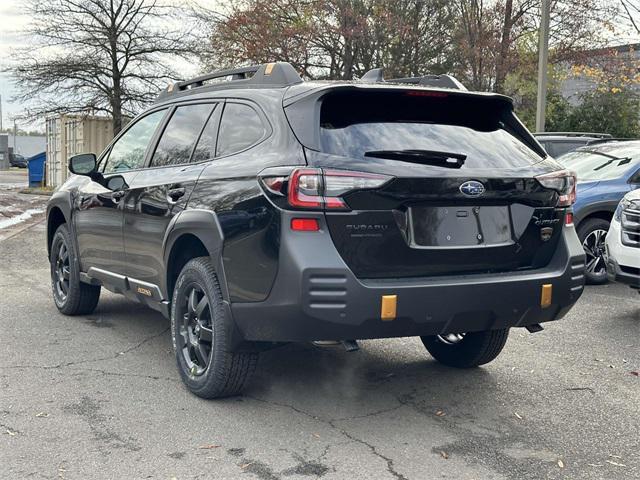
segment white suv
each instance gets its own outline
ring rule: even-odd
[[[609,279],[628,284],[633,288],[640,289],[640,188],[626,194],[620,202],[616,210],[606,238],[607,268]]]

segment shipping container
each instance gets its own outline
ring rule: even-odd
[[[58,116],[46,118],[46,135],[47,139],[46,158],[46,177],[48,186],[58,187],[69,177],[68,164],[68,157],[82,153],[91,153],[100,154],[113,138],[112,118],[108,117],[80,115],[58,115]]]

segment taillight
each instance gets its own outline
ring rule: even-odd
[[[535,177],[536,179],[543,187],[555,190],[559,193],[559,197],[557,205],[559,207],[568,207],[574,204],[576,199],[576,184],[577,178],[575,172],[567,170],[561,170],[559,171],[553,172]]]
[[[293,171],[289,178],[287,195],[289,204],[294,208],[347,210],[349,208],[342,197],[351,191],[358,190],[378,188],[388,182],[392,177],[383,175],[359,172],[336,170],[326,170],[307,168],[301,168]]]

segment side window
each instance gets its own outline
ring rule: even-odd
[[[215,154],[217,123],[217,114],[212,114],[209,118],[198,141],[198,143],[194,152],[192,162],[198,162],[214,158]]]
[[[223,112],[218,139],[217,150],[217,156],[227,155],[241,151],[255,144],[262,139],[266,131],[266,129],[260,117],[256,111],[248,105],[236,103],[227,103]]]
[[[176,109],[168,123],[162,135],[151,161],[151,166],[155,167],[184,164],[189,162],[193,148],[196,143],[205,123],[209,117],[214,107],[212,104],[183,105]]]
[[[167,110],[160,110],[145,116],[139,120],[126,131],[116,142],[112,147],[111,151],[105,165],[104,172],[106,174],[125,171],[142,167],[144,163],[146,149],[164,115]]]

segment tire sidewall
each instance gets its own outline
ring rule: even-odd
[[[581,245],[590,233],[595,230],[601,229],[608,232],[610,226],[610,222],[606,220],[598,218],[591,218],[581,224],[577,230],[578,237]],[[607,283],[608,279],[605,269],[605,275],[595,277],[590,273],[585,270],[585,278],[587,279],[587,283],[592,284],[602,284]]]
[[[208,278],[197,263],[192,260],[184,267],[177,280],[172,297],[171,314],[171,330],[172,344],[181,378],[194,393],[208,388],[212,383],[216,382],[216,372],[224,361],[225,343],[225,326],[224,309],[221,303],[221,296],[217,282],[217,278]],[[198,376],[194,376],[188,368],[182,353],[177,344],[177,338],[184,308],[180,299],[188,288],[196,283],[205,292],[209,299],[209,304],[211,311],[211,325],[213,337],[212,349],[206,371]]]
[[[52,295],[57,308],[64,313],[69,306],[72,300],[72,296],[77,292],[73,291],[78,288],[79,282],[79,271],[74,247],[71,241],[71,237],[66,224],[61,224],[55,232],[52,242],[50,252],[50,270]],[[59,247],[62,242],[65,242],[69,257],[69,290],[64,301],[61,301],[56,294],[56,289],[54,275],[54,264]]]

